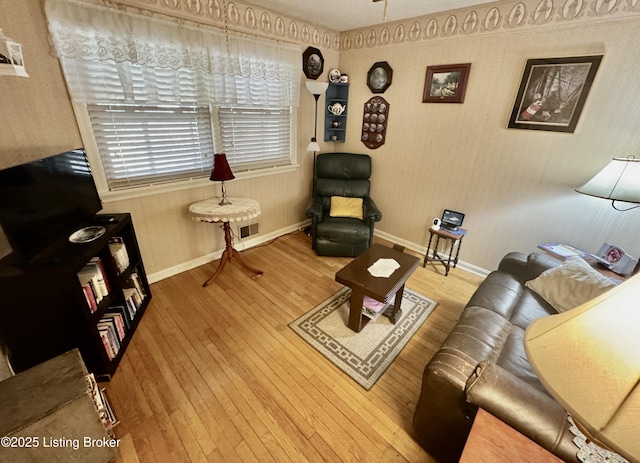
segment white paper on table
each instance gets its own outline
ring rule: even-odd
[[[394,271],[400,267],[400,264],[396,260],[389,258],[380,258],[373,264],[367,269],[370,274],[375,277],[379,277],[388,278]]]

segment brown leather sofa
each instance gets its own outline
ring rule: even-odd
[[[458,322],[441,347],[424,370],[421,394],[415,412],[413,421],[415,436],[424,448],[440,462],[456,462],[459,458],[479,406],[562,459],[569,462],[577,462],[576,451],[564,410],[546,391],[537,378],[528,361],[524,349],[523,338],[526,327],[535,319],[556,313],[555,309],[525,286],[525,282],[535,278],[545,270],[558,265],[558,261],[544,254],[510,253],[503,258],[498,268],[485,279],[468,302]]]

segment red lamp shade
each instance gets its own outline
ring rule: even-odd
[[[211,173],[210,180],[215,181],[227,181],[235,178],[235,177],[231,170],[225,155],[227,154],[221,153],[219,154],[214,154],[214,159],[213,168]]]

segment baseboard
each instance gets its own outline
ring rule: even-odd
[[[423,256],[423,258],[426,251],[426,247],[406,240],[380,230],[376,229],[373,235],[390,242],[399,244],[410,250]],[[462,260],[458,260],[457,267],[468,272],[478,275],[484,278],[490,273],[490,271]],[[440,254],[448,257],[448,254]]]
[[[223,249],[160,271],[148,275],[148,280],[150,284],[203,265],[216,260],[220,259],[224,251]],[[249,239],[239,240],[236,244],[241,243],[242,247],[238,249],[240,251],[254,247],[268,242],[285,234],[304,229],[311,221],[306,220],[264,235],[259,235]],[[414,243],[380,230],[375,230],[374,234],[380,238],[390,242],[399,244],[412,251],[423,256],[426,250],[425,246]],[[485,277],[491,272],[487,270],[462,260],[459,260],[457,266],[458,268],[483,277]]]
[[[225,249],[222,249],[206,255],[154,273],[147,275],[149,283],[154,283],[164,279],[203,265],[216,260],[220,259]],[[235,242],[237,251],[242,251],[268,242],[285,234],[303,229],[310,222],[306,220],[267,234],[256,236],[248,239],[240,240],[238,237]]]

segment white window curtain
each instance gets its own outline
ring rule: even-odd
[[[180,24],[156,15],[141,15],[107,6],[102,1],[84,0],[46,0],[45,7],[53,44],[61,60],[73,100],[83,103],[143,102],[148,103],[244,104],[289,107],[299,105],[300,72],[300,47],[233,35],[227,38],[224,34],[209,28]],[[88,61],[106,64],[118,72],[120,88],[110,88],[106,91],[100,78],[86,65]],[[139,66],[145,76],[144,85],[134,90],[130,69]],[[271,92],[253,91],[269,86]],[[158,85],[157,74],[162,74],[162,85]],[[170,80],[173,85],[164,85]]]
[[[291,164],[293,157],[293,107],[299,106],[300,70],[300,51],[298,46],[254,39],[234,34],[227,37],[213,28],[179,23],[168,17],[115,5],[105,0],[44,0],[52,42],[60,59],[72,100],[86,106],[106,183],[112,192],[208,176],[213,150],[225,151],[235,172],[272,168]]]

